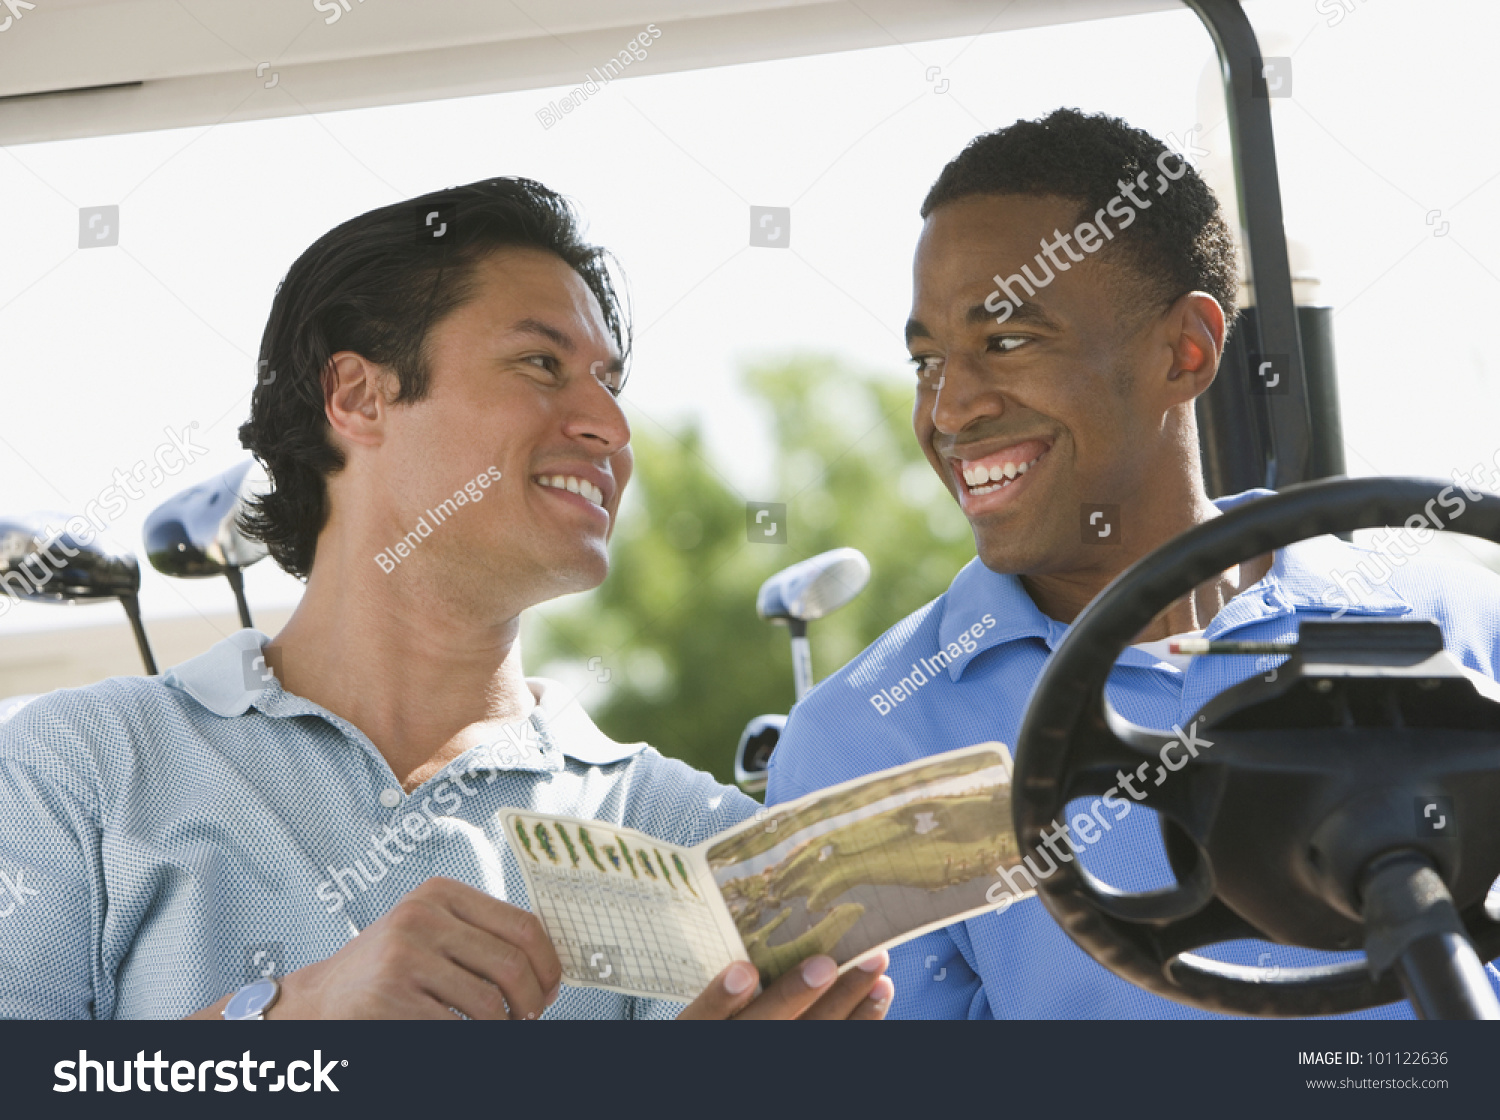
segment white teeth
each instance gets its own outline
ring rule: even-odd
[[[605,499],[601,488],[587,480],[571,476],[556,475],[556,476],[539,476],[538,481],[543,485],[577,494],[602,507]]]
[[[1009,462],[999,466],[987,467],[983,465],[966,468],[962,471],[965,482],[970,488],[971,493],[978,495],[1001,489],[1010,484],[1037,463],[1041,455],[1028,462],[1020,464]]]

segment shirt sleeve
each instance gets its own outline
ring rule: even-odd
[[[693,768],[680,760],[662,756],[652,748],[647,748],[631,761],[629,771],[618,789],[626,807],[623,824],[677,845],[692,847],[754,816],[762,806],[738,789],[721,784],[711,775]]]
[[[100,954],[104,892],[101,825],[89,784],[68,761],[82,758],[77,737],[52,713],[54,705],[46,697],[29,705],[0,727],[0,1019],[85,1019],[110,1017],[109,998],[99,999],[99,991],[108,989]]]

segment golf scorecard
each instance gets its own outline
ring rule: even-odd
[[[1006,898],[989,899],[1001,869],[1019,860],[1011,812],[1011,758],[1004,744],[988,743],[953,751],[847,782],[762,811],[733,828],[689,849],[603,822],[506,809],[505,831],[524,874],[533,912],[542,920],[562,962],[565,983],[641,996],[691,1001],[733,960],[751,960],[766,984],[815,953],[831,955],[843,971],[878,950],[1003,905]]]

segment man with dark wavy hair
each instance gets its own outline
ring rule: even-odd
[[[22,895],[0,923],[0,1018],[438,1018],[635,1017],[880,1019],[893,993],[882,955],[840,977],[830,957],[814,956],[758,994],[754,966],[733,964],[689,1006],[564,985],[557,952],[524,902],[524,881],[499,824],[505,806],[603,820],[690,846],[752,815],[757,803],[643,744],[613,743],[555,683],[523,675],[519,616],[539,602],[597,586],[608,572],[608,542],[632,466],[629,429],[620,402],[629,332],[602,251],[584,242],[565,200],[528,179],[493,179],[362,214],[320,238],[291,267],[272,304],[244,443],[263,461],[274,484],[248,521],[281,565],[308,583],[292,619],[274,641],[247,629],[157,679],[123,678],[34,700],[0,729],[0,870]]]
[[[991,740],[1014,744],[1032,687],[1072,621],[1118,573],[1168,540],[1265,490],[1209,500],[1201,474],[1194,402],[1215,377],[1237,296],[1234,239],[1210,190],[1189,165],[1148,134],[1116,118],[1064,109],[978,137],[943,169],[923,204],[907,340],[917,375],[912,423],[926,457],[971,523],[978,554],[942,596],[913,613],[797,704],[771,761],[768,802],[783,800],[936,752]],[[1188,728],[1205,700],[1267,667],[1250,658],[1187,658],[1171,653],[1172,640],[1189,634],[1277,642],[1295,641],[1299,618],[1353,614],[1428,617],[1440,622],[1449,652],[1493,679],[1500,666],[1500,579],[1478,567],[1414,563],[1351,606],[1329,574],[1354,570],[1364,553],[1331,536],[1305,541],[1222,572],[1157,617],[1120,659],[1108,685],[1113,707],[1140,726]],[[1033,897],[908,942],[891,953],[897,992],[892,1017],[1017,1018],[1165,1018],[1214,1016],[1137,989],[1088,957]],[[1018,898],[1069,859],[1126,892],[1163,888],[1175,882],[1147,794],[1125,774],[1113,797],[1076,802],[1042,848],[991,887],[990,902]],[[1205,949],[1229,963],[1286,969],[1320,963],[1314,954],[1256,941]],[[1358,1017],[1409,1017],[1402,1003],[1359,1013]]]

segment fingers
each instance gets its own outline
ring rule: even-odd
[[[493,993],[497,1003],[501,994],[509,1008],[509,1014],[472,1014],[467,1007],[452,1003],[472,1018],[533,1019],[538,1018],[550,1003],[550,989],[544,989],[529,957],[518,947],[500,940],[483,930],[461,923],[455,923],[443,935],[437,947],[449,961],[465,970],[484,992]]]
[[[539,1014],[556,997],[562,978],[561,963],[543,925],[535,915],[454,880],[438,878],[427,881],[422,887],[431,890],[458,919],[498,940],[499,944],[492,953],[477,955],[476,943],[467,941],[466,955],[459,962],[500,985],[511,1004],[513,1017],[520,1018],[532,1012]],[[521,953],[521,958],[512,957],[511,949]]]
[[[779,978],[761,995],[746,1006],[736,1017],[742,1019],[795,1019],[811,1008],[839,980],[836,963],[828,956],[818,955],[809,958]]]
[[[419,982],[424,992],[431,997],[432,1003],[422,1009],[426,1018],[453,1019],[450,1008],[458,1010],[473,1020],[505,1020],[511,1018],[522,1018],[522,1014],[510,1015],[506,1008],[507,997],[497,988],[466,968],[442,958],[435,958],[428,962],[424,975]]]
[[[758,973],[754,965],[746,961],[738,961],[727,968],[677,1017],[682,1020],[721,1020],[729,1018],[746,1005],[754,996],[758,982]]]
[[[886,1017],[895,991],[894,982],[887,976],[880,976],[867,996],[848,1017],[849,1021],[864,1020],[880,1021]]]
[[[889,962],[888,955],[882,951],[843,973],[800,1017],[804,1019],[882,1019],[894,993],[894,984],[883,974]]]

